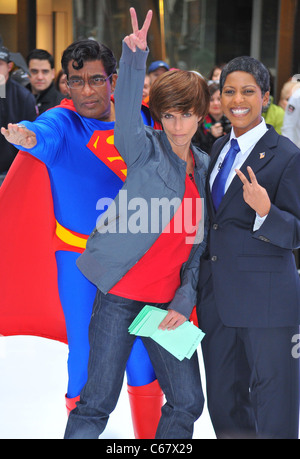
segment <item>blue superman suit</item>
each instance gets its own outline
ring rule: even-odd
[[[278,135],[271,126],[268,131],[256,145],[240,170],[248,177],[247,166],[252,168],[259,184],[267,190],[272,204],[270,213],[258,231],[252,232],[256,213],[244,202],[242,182],[236,175],[216,212],[211,197],[209,178],[221,152],[229,137],[225,137],[214,143],[207,179],[208,210],[211,223],[208,248],[200,269],[198,318],[200,327],[207,334],[202,344],[207,376],[208,406],[216,432],[219,437],[248,431],[250,435],[259,433],[268,437],[277,435],[282,438],[294,438],[298,433],[299,403],[299,361],[291,357],[293,333],[299,333],[300,313],[300,282],[292,250],[300,246],[300,150],[286,138]],[[251,398],[249,405],[249,387]]]
[[[69,380],[66,401],[68,410],[72,409],[87,378],[87,365],[89,353],[88,330],[96,289],[80,272],[76,266],[76,260],[85,247],[88,236],[92,231],[101,212],[97,208],[98,199],[105,197],[114,199],[126,179],[126,165],[114,147],[113,138],[114,124],[81,117],[76,111],[71,101],[65,100],[61,105],[40,116],[35,123],[23,122],[28,128],[37,134],[38,145],[29,153],[47,166],[47,173],[44,179],[49,179],[50,183],[55,222],[49,221],[49,226],[53,225],[53,240],[41,243],[41,252],[46,244],[52,244],[56,263],[59,299],[63,310],[69,348],[68,368]],[[135,434],[139,438],[154,436],[162,399],[162,395],[150,360],[141,340],[137,339],[127,366],[127,377]],[[29,325],[22,325],[26,334],[37,334],[51,338],[54,333],[58,334],[56,318],[48,317],[34,320],[38,323],[32,333]],[[14,177],[14,167],[1,192],[0,209],[6,214],[7,208],[2,203],[9,194]],[[136,397],[143,404],[145,394],[157,408],[153,420],[151,410],[144,406],[142,413],[136,413]],[[0,332],[4,335],[17,334],[15,320],[9,315],[7,327],[3,322]],[[6,310],[2,305],[1,317],[7,317],[10,304],[19,302],[11,299],[9,291]],[[143,113],[145,123],[151,122],[146,109]],[[29,176],[38,165],[34,164],[34,168],[23,169]],[[33,255],[30,263],[38,263],[34,256],[43,257],[42,253]],[[49,321],[49,327],[42,331],[45,321]],[[7,276],[3,275],[2,279],[3,289]],[[18,322],[18,313],[15,309],[14,314]],[[44,296],[53,294],[45,290]],[[54,330],[49,332],[52,321]],[[41,196],[32,196],[33,201]],[[39,311],[33,311],[38,318]],[[153,425],[147,426],[148,419]],[[47,289],[43,278],[42,285]],[[37,281],[36,290],[40,287]],[[19,199],[24,200],[21,193]]]

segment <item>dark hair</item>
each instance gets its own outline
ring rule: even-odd
[[[51,67],[51,69],[54,69],[54,59],[52,55],[47,51],[42,49],[35,49],[31,51],[27,57],[27,65],[29,65],[30,60],[34,59],[43,60],[47,60],[49,63]]]
[[[210,95],[210,96],[214,96],[212,95],[219,90],[220,90],[220,86],[219,83],[213,82],[212,83],[208,83],[208,87]]]
[[[64,51],[61,62],[62,68],[64,72],[68,76],[68,66],[69,62],[73,61],[72,65],[75,70],[79,70],[83,68],[85,62],[97,60],[101,60],[106,71],[107,75],[115,74],[117,67],[117,63],[114,55],[110,49],[106,46],[94,40],[88,40],[80,40],[73,43]]]
[[[153,119],[158,122],[161,122],[161,118],[164,113],[172,110],[185,113],[191,110],[199,117],[204,118],[208,113],[210,101],[210,96],[207,84],[204,79],[194,72],[181,70],[173,70],[164,73],[154,81],[150,89],[149,102],[149,106]]]
[[[257,59],[247,56],[242,56],[236,58],[232,60],[226,65],[222,71],[220,79],[220,90],[222,94],[222,92],[227,76],[231,73],[239,71],[245,72],[251,74],[255,78],[256,82],[260,88],[263,96],[270,90],[270,77],[268,69],[259,61]]]

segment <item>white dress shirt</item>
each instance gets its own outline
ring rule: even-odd
[[[232,128],[230,138],[229,140],[223,148],[219,156],[215,166],[211,173],[210,180],[210,187],[212,188],[213,183],[218,173],[226,155],[230,148],[230,144],[232,139],[236,139],[239,145],[240,150],[237,154],[231,170],[228,176],[225,186],[225,194],[227,190],[236,174],[235,170],[240,169],[250,154],[257,143],[265,134],[268,130],[264,119],[262,118],[261,123],[249,131],[237,138],[236,137],[234,132],[234,128]],[[266,216],[261,217],[257,214],[253,230],[255,231],[259,229],[262,224],[265,220]]]

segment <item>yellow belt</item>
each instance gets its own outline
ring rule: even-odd
[[[87,241],[88,236],[84,237],[85,236],[76,235],[69,230],[60,225],[56,220],[56,234],[59,239],[65,243],[71,246],[76,247],[83,249],[87,248],[86,247]]]

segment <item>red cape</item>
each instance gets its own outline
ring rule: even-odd
[[[57,272],[53,240],[56,226],[49,177],[45,165],[25,152],[19,152],[0,190],[0,239],[1,243],[0,272],[0,334],[5,336],[18,335],[33,335],[67,342],[64,316],[59,298],[57,282]]]
[[[54,240],[56,224],[49,178],[46,166],[26,152],[19,152],[9,171],[0,191],[0,242],[1,246],[0,267],[0,335],[6,336],[19,335],[27,335],[38,336],[56,340],[67,343],[65,320],[59,297],[57,281],[57,269],[55,257]],[[62,102],[61,106],[75,111],[72,102],[66,99]]]

